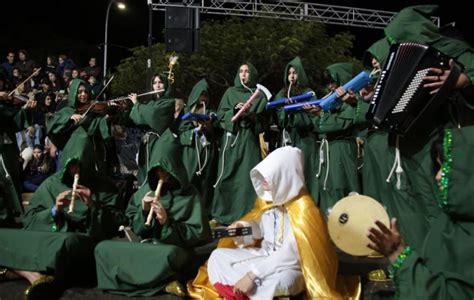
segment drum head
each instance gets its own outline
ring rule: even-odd
[[[328,219],[328,229],[331,238],[338,248],[347,253],[356,256],[366,256],[374,252],[374,251],[366,246],[371,242],[367,236],[370,227],[376,227],[375,221],[379,220],[388,227],[390,227],[389,217],[383,206],[378,202],[372,198],[362,195],[355,195],[346,197],[338,201],[331,210]]]

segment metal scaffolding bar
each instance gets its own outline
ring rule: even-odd
[[[162,11],[169,6],[192,6],[200,9],[200,12],[206,14],[236,16],[253,17],[276,18],[290,20],[296,20],[317,21],[328,24],[361,27],[365,28],[382,29],[388,24],[397,13],[395,12],[341,6],[322,4],[308,3],[303,1],[279,0],[272,1],[256,0],[183,0],[179,1],[167,0],[153,0],[152,9]],[[436,16],[433,21],[439,26],[440,20]]]

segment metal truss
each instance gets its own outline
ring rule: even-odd
[[[309,3],[301,1],[281,0],[270,1],[258,0],[183,0],[179,1],[167,0],[149,0],[152,4],[153,10],[164,10],[169,6],[192,6],[200,9],[200,12],[206,14],[253,17],[276,18],[290,20],[297,20],[318,21],[323,23],[377,29],[383,29],[393,18],[398,13],[394,12],[332,5]],[[440,19],[436,16],[432,21],[439,27]]]

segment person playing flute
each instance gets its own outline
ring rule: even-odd
[[[126,214],[133,232],[143,239],[141,243],[131,243],[127,241],[103,241],[96,248],[95,252],[98,283],[98,288],[112,293],[123,294],[130,296],[150,296],[163,291],[184,297],[185,290],[177,280],[185,271],[189,271],[194,247],[210,240],[210,230],[208,221],[204,213],[199,193],[188,181],[181,158],[181,148],[176,136],[168,129],[153,146],[150,155],[150,165],[145,184],[133,195],[126,210]],[[159,203],[154,203],[155,193],[161,178],[163,183],[160,190]],[[151,209],[153,213],[153,218],[149,227],[145,224]]]
[[[119,196],[114,184],[95,170],[93,155],[93,146],[86,132],[79,127],[66,145],[62,157],[62,169],[45,180],[35,192],[25,213],[22,230],[12,229],[0,229],[0,266],[4,266],[2,279],[26,278],[31,284],[24,293],[28,299],[50,299],[61,294],[62,283],[72,284],[79,283],[89,283],[95,277],[93,250],[98,241],[115,236],[120,225],[124,220],[123,214],[116,208]],[[75,206],[72,213],[67,213],[75,174],[80,174],[81,184],[77,184]]]

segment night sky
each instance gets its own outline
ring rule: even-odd
[[[97,56],[101,65],[102,63],[106,8],[109,0],[81,0],[7,1],[3,0],[0,4],[2,13],[0,24],[2,31],[0,42],[1,60],[2,62],[8,49],[17,50],[25,47],[39,64],[44,64],[47,53],[57,55],[64,52],[74,59],[81,66],[85,66],[90,56]],[[128,0],[126,12],[113,7],[110,13],[109,26],[109,55],[108,64],[113,66],[118,64],[120,60],[130,55],[128,48],[147,44],[148,24],[148,9],[145,0]],[[442,25],[455,21],[459,29],[465,36],[467,40],[474,44],[474,30],[471,31],[473,18],[470,11],[458,8],[463,7],[450,0],[450,6],[440,2]],[[426,1],[369,1],[325,0],[326,4],[394,11],[398,11],[405,6],[418,4],[437,3]],[[349,31],[356,35],[354,54],[359,57],[370,44],[383,36],[382,30],[354,28],[333,25],[328,27],[328,32],[333,33],[339,31]],[[154,12],[154,26],[153,26],[155,42],[163,42],[162,32],[164,25],[164,13]],[[212,17],[203,15],[200,20]]]

